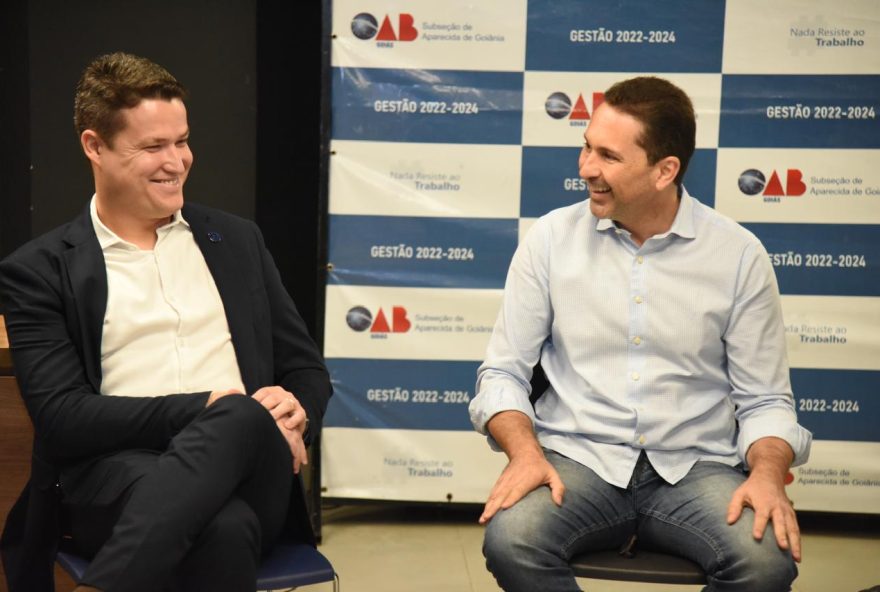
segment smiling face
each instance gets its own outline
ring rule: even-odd
[[[85,130],[81,137],[84,149],[94,166],[99,217],[113,230],[119,233],[115,226],[125,229],[131,226],[155,228],[163,223],[183,206],[183,188],[193,161],[193,156],[188,144],[189,130],[185,105],[180,99],[144,99],[134,107],[120,111],[125,122],[123,128],[108,142],[102,139],[92,130]]]
[[[595,111],[584,137],[585,143],[579,158],[579,173],[589,186],[591,212],[598,218],[611,219],[637,235],[643,230],[655,230],[652,222],[659,216],[666,217],[671,204],[673,217],[678,203],[670,203],[668,196],[675,193],[675,187],[672,182],[678,169],[678,159],[668,156],[651,165],[645,150],[637,143],[643,132],[643,125],[635,118],[603,103]]]

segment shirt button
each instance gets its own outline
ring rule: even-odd
[[[643,300],[641,296],[635,296],[634,298],[634,302],[637,304],[641,304],[643,301]]]
[[[646,439],[644,435],[641,435],[638,440],[639,444],[643,445],[646,443]]]
[[[638,256],[636,260],[638,264],[643,264],[644,260],[643,256]]]
[[[640,337],[638,336],[637,336],[633,338],[632,342],[636,345],[640,345],[642,341]]]
[[[631,375],[632,380],[634,381],[638,381],[640,378],[640,376],[638,372],[632,372]]]

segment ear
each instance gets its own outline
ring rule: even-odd
[[[680,160],[674,156],[669,156],[660,160],[654,165],[656,174],[655,185],[658,190],[663,190],[674,182],[675,178],[680,170],[681,166]]]
[[[94,130],[88,129],[83,131],[80,138],[81,145],[87,158],[94,164],[99,165],[101,161],[101,156],[103,151],[106,150],[106,146],[97,133]]]

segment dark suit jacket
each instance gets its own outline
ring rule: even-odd
[[[107,278],[103,256],[87,209],[75,220],[25,245],[0,264],[0,280],[15,371],[22,395],[35,429],[31,480],[10,513],[0,544],[10,592],[53,592],[52,568],[59,538],[59,499],[65,476],[93,458],[132,448],[164,450],[171,439],[204,408],[209,393],[175,394],[150,398],[100,396],[102,329],[107,300]],[[250,395],[263,386],[279,385],[298,396],[310,420],[309,436],[317,433],[331,393],[329,377],[321,357],[281,280],[256,224],[207,207],[188,204],[182,209],[220,293],[245,387]],[[300,482],[294,486],[288,518],[288,533],[314,543]]]

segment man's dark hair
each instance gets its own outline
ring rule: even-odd
[[[76,88],[74,111],[74,124],[78,135],[91,128],[106,142],[112,146],[112,140],[124,125],[121,110],[135,107],[144,99],[186,99],[186,89],[164,68],[145,58],[120,52],[99,56],[85,68]]]
[[[695,147],[696,122],[692,102],[685,92],[665,79],[647,76],[634,78],[616,83],[605,92],[604,101],[617,110],[636,118],[643,126],[643,133],[636,141],[646,152],[649,163],[653,164],[668,156],[675,156],[680,160],[681,167],[675,179],[675,184],[680,186]]]

